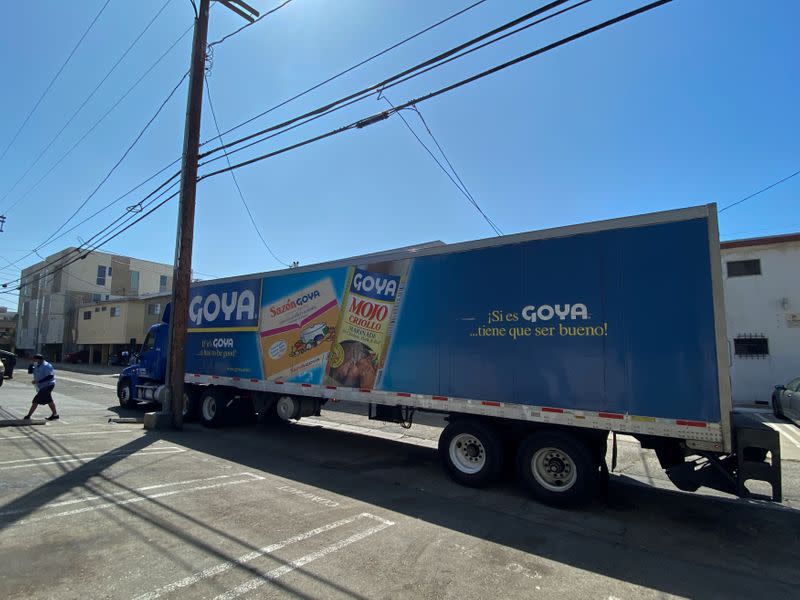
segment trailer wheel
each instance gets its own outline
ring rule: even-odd
[[[198,419],[199,405],[197,390],[185,386],[183,394],[183,406],[182,404],[183,418],[184,422],[193,422]]]
[[[446,471],[456,482],[472,487],[483,487],[497,478],[501,473],[503,464],[503,447],[497,435],[491,427],[475,419],[460,419],[450,423],[443,431],[439,439],[438,450]]]
[[[128,377],[119,380],[117,387],[117,394],[120,406],[124,408],[132,408],[138,404],[134,397],[134,392],[132,382]]]
[[[201,395],[200,406],[200,417],[204,426],[212,428],[218,427],[224,422],[225,404],[224,393],[217,390],[210,390],[205,392]]]
[[[585,505],[595,497],[599,488],[599,463],[593,458],[595,454],[583,441],[567,433],[542,431],[529,435],[520,446],[517,456],[517,469],[519,479],[536,498],[546,503],[563,507]]]

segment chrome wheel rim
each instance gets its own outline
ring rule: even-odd
[[[217,411],[217,406],[216,399],[210,396],[206,396],[203,401],[203,415],[206,421],[210,421],[214,419]]]
[[[449,454],[451,462],[460,472],[467,474],[474,474],[480,472],[484,467],[486,463],[486,452],[482,442],[472,434],[462,433],[453,437],[449,446]]]
[[[558,448],[546,447],[536,451],[531,461],[531,470],[536,481],[547,490],[555,492],[564,492],[572,488],[577,480],[577,469],[574,462],[568,454]]]

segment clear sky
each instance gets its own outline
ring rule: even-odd
[[[706,203],[729,204],[800,169],[800,36],[800,1],[677,0],[672,3],[420,105],[423,116],[477,202],[505,234]],[[266,240],[280,260],[306,264],[437,239],[452,242],[491,236],[492,230],[434,163],[396,115],[389,120],[328,139],[237,171],[241,187]],[[8,218],[0,238],[0,266],[20,258],[45,239],[82,203],[121,156],[189,66],[191,35],[186,35],[117,108],[32,192],[25,193],[193,22],[190,0],[170,0],[156,21],[26,177],[8,191],[167,0],[111,1],[0,164],[0,212]],[[209,77],[213,102],[223,131],[471,4],[472,0],[294,0],[285,7],[216,47]],[[2,2],[0,125],[1,153],[105,0]],[[461,16],[236,132],[243,134],[328,103],[545,4],[540,1],[488,0]],[[256,235],[228,174],[199,183],[193,267],[203,276],[227,276],[280,268]],[[595,1],[391,90],[387,95],[396,105],[646,3],[618,0]],[[184,83],[131,152],[70,226],[113,200],[181,155],[187,87]],[[800,231],[800,175],[720,215],[722,239]],[[173,202],[108,244],[107,250],[154,261],[173,261],[177,202]],[[386,103],[371,98],[234,156],[237,160],[279,148],[387,108]],[[39,252],[45,256],[90,237],[153,188],[153,183]],[[211,10],[209,41],[217,40],[244,22],[219,4]],[[203,141],[216,135],[207,102],[203,112]],[[415,113],[403,112],[422,140],[433,145]],[[2,282],[19,277],[17,266],[0,269]],[[250,0],[261,11],[276,7],[279,0]],[[6,294],[0,304],[16,307],[16,295]],[[23,267],[39,260],[34,254],[18,264]]]

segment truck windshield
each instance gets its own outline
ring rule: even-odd
[[[152,332],[148,332],[148,333],[142,345],[141,354],[154,348],[155,341],[155,337]]]

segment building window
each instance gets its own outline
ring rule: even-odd
[[[101,309],[103,313],[104,312],[107,311],[107,307],[105,306],[104,305]]]
[[[159,292],[165,292],[167,289],[167,279],[168,279],[166,275],[161,275],[159,281]]]
[[[92,296],[92,302],[100,302],[102,298],[102,296],[101,294],[93,293]]]
[[[102,286],[106,285],[106,266],[97,266],[97,273],[96,284]]]
[[[737,357],[748,358],[766,358],[769,354],[768,338],[763,337],[739,337],[734,339],[734,352]]]
[[[161,304],[159,303],[155,303],[153,304],[148,304],[147,307],[147,314],[150,315],[157,315],[161,314]]]
[[[100,307],[95,307],[94,310],[95,313],[100,312]]]
[[[90,311],[84,311],[83,314],[83,320],[90,320],[92,316],[92,312]]]
[[[112,274],[112,267],[109,266],[107,270],[107,273],[110,278]]]
[[[761,275],[761,270],[760,259],[748,260],[730,261],[726,263],[727,267],[727,274],[729,278],[734,277]]]
[[[110,317],[118,317],[120,314],[120,308],[118,307],[111,307],[110,313]]]
[[[130,280],[131,294],[134,295],[138,294],[139,286],[139,275],[140,275],[138,271],[130,271]]]

